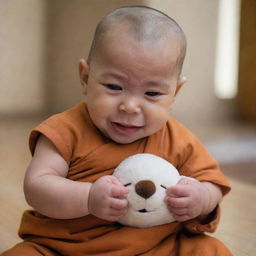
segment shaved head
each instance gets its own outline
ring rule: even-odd
[[[177,40],[179,47],[179,54],[176,61],[177,72],[180,74],[185,56],[186,50],[186,38],[184,32],[176,22],[176,21],[171,18],[167,15],[159,11],[149,7],[141,6],[131,6],[129,7],[121,7],[111,12],[102,19],[97,26],[89,53],[88,60],[89,64],[95,56],[96,56],[100,49],[106,42],[107,35],[116,29],[121,29],[127,31],[127,36],[131,37],[139,43],[153,45],[157,45],[160,43],[167,43],[171,46],[173,41]]]

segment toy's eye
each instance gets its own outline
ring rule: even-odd
[[[165,187],[165,186],[161,184],[160,186],[165,189],[167,189],[167,187]]]
[[[133,183],[128,183],[123,185],[126,187],[129,186]]]

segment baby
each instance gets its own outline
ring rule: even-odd
[[[139,6],[117,8],[102,19],[97,27],[92,45],[87,60],[81,59],[79,63],[79,72],[85,100],[69,110],[49,118],[33,130],[30,137],[30,147],[33,157],[25,175],[24,188],[26,200],[35,209],[24,212],[19,234],[24,241],[1,255],[7,256],[18,255],[68,255],[72,256],[91,255],[162,255],[231,255],[227,248],[216,239],[203,234],[203,232],[214,232],[219,219],[219,203],[230,188],[225,178],[214,161],[202,145],[185,127],[169,116],[171,107],[179,91],[187,80],[181,73],[186,50],[186,40],[183,31],[175,21],[163,13],[151,8]],[[150,153],[161,156],[174,165],[182,175],[189,176],[194,179],[183,179],[175,186],[167,188],[165,201],[176,222],[147,229],[139,229],[122,226],[116,222],[127,212],[128,203],[124,196],[129,192],[128,188],[122,185],[112,174],[116,166],[125,158],[138,153]]]

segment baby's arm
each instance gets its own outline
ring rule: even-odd
[[[176,220],[180,222],[186,221],[194,218],[199,217],[202,219],[215,209],[215,208],[222,198],[222,193],[220,188],[212,183],[208,182],[200,182],[194,179],[188,178],[182,178],[177,185],[168,188],[167,191],[166,202],[170,211]]]
[[[24,191],[27,202],[37,211],[42,214],[52,218],[63,219],[75,218],[84,216],[90,213],[108,220],[114,219],[113,216],[109,217],[108,212],[104,211],[105,214],[101,214],[102,209],[100,208],[95,210],[95,206],[100,205],[101,207],[103,201],[107,200],[104,208],[111,207],[112,200],[108,198],[112,195],[113,199],[117,195],[123,195],[122,192],[124,187],[120,184],[116,185],[117,181],[112,181],[108,176],[104,176],[93,184],[86,182],[79,182],[70,180],[66,178],[68,172],[69,166],[54,146],[47,138],[42,135],[39,139],[36,148],[33,158],[27,170],[24,181]],[[116,208],[114,204],[112,208]],[[120,208],[120,204],[116,207]],[[88,210],[91,208],[92,212]],[[121,193],[117,191],[121,190]],[[125,201],[124,199],[120,200]]]

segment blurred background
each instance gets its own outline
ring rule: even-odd
[[[17,231],[23,210],[28,207],[25,202],[22,189],[23,176],[30,158],[27,143],[29,133],[32,128],[50,115],[65,110],[81,100],[81,91],[78,74],[78,63],[80,58],[86,58],[97,22],[108,12],[120,6],[133,5],[144,5],[153,7],[167,13],[179,23],[187,36],[188,48],[183,73],[189,81],[178,95],[171,114],[191,130],[200,139],[219,162],[225,174],[229,177],[233,190],[223,202],[223,215],[219,229],[214,235],[223,240],[236,256],[250,255],[256,251],[256,207],[254,202],[256,194],[256,67],[256,0],[151,0],[146,1],[104,0],[0,0],[0,171],[0,235],[1,239],[0,252],[8,248],[18,241]]]

